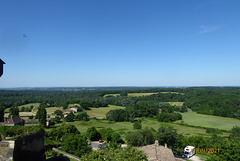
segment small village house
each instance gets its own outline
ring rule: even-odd
[[[11,116],[11,118],[10,119],[6,119],[5,121],[0,123],[0,125],[11,126],[16,126],[17,125],[24,126],[25,122],[24,120],[17,116]]]
[[[74,113],[78,112],[78,108],[77,107],[73,107],[69,109],[69,112],[73,112]]]

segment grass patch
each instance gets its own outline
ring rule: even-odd
[[[121,95],[119,94],[106,94],[102,97],[112,96],[116,97]]]
[[[182,117],[183,115],[183,121],[188,124],[191,125],[205,127],[212,128],[216,128],[224,130],[230,130],[235,126],[240,126],[240,120],[232,118],[221,117],[219,116],[206,115],[202,114],[198,114],[195,112],[184,112],[186,113],[181,113]],[[179,122],[181,121],[177,121],[175,122]]]
[[[155,94],[158,94],[158,92],[153,92],[155,93],[128,93],[129,98],[130,97],[134,97],[147,96]],[[120,96],[120,94],[107,94],[103,96],[105,97],[110,96],[114,96],[115,97]]]
[[[90,109],[92,110],[88,110],[84,111],[88,113],[87,114],[91,117],[101,118],[100,119],[107,117],[106,116],[106,115],[110,110],[121,109],[125,109],[125,107],[121,106],[109,105],[108,107],[92,108]]]
[[[104,127],[105,128],[112,128],[112,129],[120,134],[122,138],[125,138],[125,134],[130,131],[134,131],[133,128],[133,123],[129,122],[114,122],[106,120],[101,120],[91,119],[91,120],[87,122],[81,121],[70,122],[67,124],[70,124],[75,125],[78,130],[82,133],[86,133],[87,129],[92,126],[95,126],[98,130]],[[157,131],[159,127],[164,126],[171,126],[176,129],[177,129],[178,133],[180,133],[186,136],[197,135],[207,136],[209,135],[210,137],[210,134],[206,134],[206,130],[201,128],[190,127],[184,126],[177,124],[171,123],[159,122],[155,119],[151,118],[144,118],[142,121],[142,128],[153,128]]]
[[[46,108],[46,110],[48,115],[52,115],[56,110],[61,110],[63,108],[59,107],[50,107]]]
[[[155,94],[158,94],[158,92],[153,92],[155,93],[128,93],[129,98],[130,97],[134,97],[147,96]]]
[[[29,107],[30,109],[30,106],[35,106],[33,107],[37,109],[37,107],[41,104],[39,103],[30,103],[28,104],[23,105],[19,106],[18,107],[20,111],[21,107],[25,106],[23,107]],[[10,108],[6,108],[5,111],[5,113],[9,113]]]
[[[166,102],[168,103],[172,106],[182,106],[184,102]]]

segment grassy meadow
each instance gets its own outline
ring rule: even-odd
[[[100,119],[99,120],[95,119],[91,119],[91,120],[87,122],[83,121],[78,121],[67,123],[75,125],[80,132],[85,133],[89,127],[95,126],[98,130],[104,128],[111,128],[117,132],[123,137],[125,137],[125,134],[130,131],[133,131],[133,123],[129,122],[114,122],[106,120]],[[167,123],[159,122],[155,119],[149,118],[142,118],[142,128],[153,128],[157,131],[160,126],[171,126],[174,128],[180,133],[187,136],[194,135],[201,135],[203,136],[208,135],[205,129],[192,127],[188,127],[176,124],[171,123]]]
[[[153,92],[155,93],[128,93],[129,98],[130,97],[134,97],[147,96],[155,94],[158,94],[158,92]],[[107,94],[103,96],[105,97],[110,96],[114,96],[115,97],[120,96],[120,94]]]
[[[182,106],[184,102],[166,102],[168,103],[172,106]]]
[[[235,126],[240,126],[240,120],[232,118],[221,117],[217,116],[207,115],[202,114],[198,114],[195,112],[187,112],[185,113],[181,113],[183,117],[183,121],[188,124],[191,125],[205,127],[212,128],[216,128],[224,130],[230,130]],[[181,121],[176,121],[179,122]]]
[[[91,117],[101,118],[105,118],[106,116],[106,112],[107,114],[110,110],[121,109],[125,109],[125,107],[121,106],[110,105],[107,107],[95,108],[91,108],[91,110],[86,110],[84,111],[88,113],[87,114]]]

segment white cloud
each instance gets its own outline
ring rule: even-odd
[[[226,25],[213,26],[209,26],[201,25],[200,27],[201,29],[202,30],[194,35],[199,35],[207,33],[212,32],[216,30],[225,26]]]

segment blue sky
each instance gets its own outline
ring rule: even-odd
[[[239,62],[240,58],[240,1],[236,0],[138,0],[23,0],[0,0],[0,58],[5,61],[4,74],[0,79],[0,88],[17,87],[71,87],[94,86],[240,86]]]

